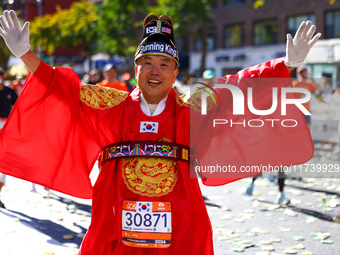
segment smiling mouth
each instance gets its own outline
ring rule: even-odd
[[[148,83],[151,85],[157,85],[161,84],[161,82],[156,80],[148,80]]]

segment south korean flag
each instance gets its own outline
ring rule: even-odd
[[[157,27],[155,26],[151,26],[153,27],[147,27],[146,32],[146,34],[155,33],[157,29]]]
[[[148,213],[152,212],[152,206],[153,206],[152,202],[142,202],[138,201],[136,205],[136,211],[140,213]]]
[[[158,127],[159,123],[157,122],[141,122],[140,127],[140,133],[158,133]]]

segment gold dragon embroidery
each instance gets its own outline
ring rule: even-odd
[[[123,159],[122,168],[122,174],[124,181],[130,191],[143,196],[154,197],[159,197],[167,194],[171,192],[174,188],[177,182],[178,177],[177,162],[173,160],[169,159],[157,158],[149,158],[135,157],[137,158]],[[162,137],[159,141],[171,142],[169,138]]]
[[[123,170],[123,178],[125,183],[129,189],[133,192],[143,196],[153,197],[157,197],[165,195],[172,191],[176,183],[178,178],[177,167],[177,162],[173,160],[157,158],[140,158],[136,158],[128,159],[124,159],[122,168]]]
[[[199,112],[201,111],[201,99],[202,93],[203,92],[199,91],[190,96],[190,94],[184,94],[176,98],[176,102],[181,106],[190,107],[192,111]],[[213,98],[209,97],[207,99],[207,111],[210,111],[212,108],[212,99]]]
[[[82,84],[80,91],[80,100],[87,105],[93,108],[98,109],[105,110],[103,109],[111,108],[118,105],[122,102],[127,98],[129,94],[126,92],[118,90],[112,88],[108,88],[100,86],[94,85],[84,85]]]

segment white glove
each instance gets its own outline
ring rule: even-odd
[[[19,58],[23,55],[30,50],[29,37],[29,24],[27,21],[22,28],[21,26],[15,12],[12,10],[10,11],[4,11],[3,16],[0,16],[0,21],[2,28],[0,26],[0,34],[3,38],[7,46],[14,55]]]
[[[302,65],[311,48],[321,36],[321,33],[316,34],[312,39],[312,37],[316,29],[315,24],[314,26],[310,20],[306,22],[302,22],[295,35],[293,40],[292,35],[288,34],[287,35],[286,53],[285,62],[286,66],[295,67]]]

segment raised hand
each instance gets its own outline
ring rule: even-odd
[[[29,37],[29,24],[27,21],[22,28],[20,24],[16,14],[13,10],[9,11],[6,10],[0,17],[0,22],[2,27],[0,27],[0,34],[3,38],[7,46],[14,55],[19,58],[23,55],[30,50]]]
[[[313,38],[313,36],[316,30],[315,24],[314,26],[310,20],[306,22],[302,22],[295,35],[293,40],[291,35],[287,33],[286,55],[285,62],[286,66],[293,67],[297,67],[303,64],[304,61],[309,52],[312,47],[320,37],[321,33],[316,34]]]

